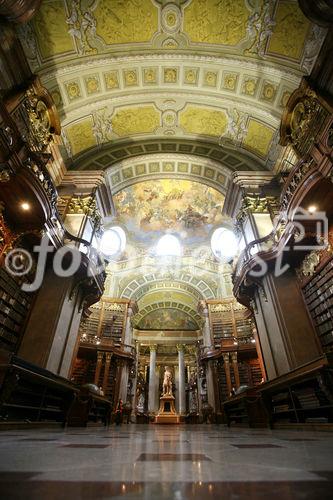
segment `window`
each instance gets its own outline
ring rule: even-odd
[[[236,255],[238,251],[238,242],[234,232],[229,229],[224,227],[220,227],[213,232],[211,240],[211,246],[213,254],[220,260],[228,261],[232,259]]]
[[[156,255],[161,256],[181,256],[182,252],[182,248],[179,239],[175,236],[171,234],[166,234],[160,238],[156,246]]]
[[[106,230],[103,235],[101,239],[100,250],[104,255],[109,257],[114,256],[120,252],[124,251],[126,244],[126,235],[123,229],[117,225]]]

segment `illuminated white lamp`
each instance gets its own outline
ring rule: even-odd
[[[155,254],[162,257],[165,256],[181,256],[182,252],[182,248],[180,242],[177,237],[171,234],[166,234],[160,238],[156,246]]]
[[[317,211],[317,207],[314,205],[310,205],[308,208],[308,212],[312,214],[316,212]]]
[[[29,203],[25,202],[23,202],[22,204],[21,202],[21,206],[22,210],[26,211],[30,210],[31,207]]]
[[[220,227],[215,230],[212,235],[211,242],[211,246],[213,253],[219,260],[228,261],[232,259],[236,255],[238,251],[238,242],[236,237],[233,231],[224,227]]]

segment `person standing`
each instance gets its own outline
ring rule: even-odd
[[[116,413],[115,420],[116,425],[121,425],[122,421],[123,407],[123,403],[121,399],[119,399],[116,409]]]

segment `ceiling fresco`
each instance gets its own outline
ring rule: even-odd
[[[149,140],[163,141],[167,137],[172,144],[179,140],[186,140],[195,144],[200,141],[213,145],[224,156],[236,149],[245,162],[256,162],[258,168],[271,169],[280,152],[278,130],[282,111],[290,95],[299,84],[302,75],[309,74],[319,52],[325,31],[309,22],[303,15],[296,0],[183,0],[166,2],[157,0],[43,0],[40,10],[32,21],[19,29],[23,45],[33,71],[38,73],[54,99],[62,120],[63,138],[68,166],[77,169],[96,169],[95,156],[115,142],[119,147],[129,141],[138,146]],[[111,157],[101,168],[107,168],[114,162]]]
[[[150,244],[156,243],[159,237],[168,232],[179,235],[183,242],[189,245],[205,241],[208,237],[213,227],[221,223],[223,219],[221,214],[224,201],[224,196],[214,189],[199,183],[185,180],[161,179],[154,181],[147,181],[134,184],[117,193],[113,198],[117,222],[125,226],[130,236],[139,242]]]
[[[139,309],[132,324],[139,329],[156,330],[197,330],[203,325],[196,308],[199,300],[226,297],[232,294],[231,270],[218,263],[210,251],[209,237],[213,228],[222,222],[221,211],[232,173],[236,170],[272,170],[282,151],[279,141],[279,128],[282,113],[291,94],[299,85],[302,76],[310,73],[326,33],[324,29],[311,24],[300,11],[296,0],[43,0],[39,11],[32,21],[18,28],[20,37],[31,68],[49,91],[58,110],[62,127],[61,150],[68,170],[105,170],[107,187],[113,198],[115,211],[111,223],[116,222],[125,228],[129,243],[122,257],[108,265],[105,296],[136,299]],[[176,265],[163,267],[159,259],[148,251],[165,232],[177,233],[184,247],[184,253]]]
[[[139,321],[136,326],[137,329],[148,330],[199,330],[199,326],[189,315],[184,312],[178,310],[170,309],[158,309],[158,310],[150,312]]]

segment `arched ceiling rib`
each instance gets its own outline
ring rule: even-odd
[[[161,154],[190,155],[200,157],[219,163],[230,170],[260,170],[264,168],[255,158],[246,157],[238,152],[236,147],[228,144],[221,147],[215,143],[201,140],[180,139],[172,137],[167,138],[135,141],[117,141],[114,143],[106,143],[101,146],[93,148],[80,154],[78,158],[74,160],[68,160],[68,168],[74,170],[104,170],[130,158],[136,158],[142,155],[146,157],[150,155]]]
[[[146,294],[155,290],[166,291],[181,291],[193,297],[194,300],[198,301],[202,299],[211,299],[215,298],[215,293],[211,286],[211,284],[203,279],[183,273],[178,276],[176,280],[169,281],[171,280],[164,279],[157,275],[149,276],[149,281],[145,275],[140,275],[128,282],[122,283],[120,290],[121,297],[138,301]]]
[[[230,169],[222,166],[219,162],[195,155],[178,154],[168,153],[162,153],[158,154],[142,155],[133,158],[120,161],[111,168],[106,171],[106,178],[112,195],[136,183],[166,178],[180,180],[188,180],[205,184],[219,191],[220,193],[225,194],[229,183],[231,174]]]

